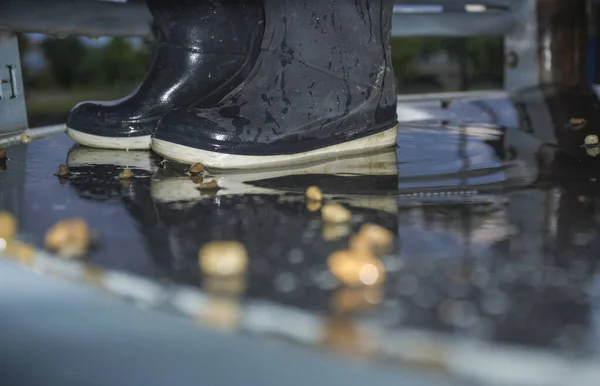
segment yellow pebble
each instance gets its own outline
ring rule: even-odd
[[[234,241],[214,241],[206,244],[199,250],[199,262],[202,272],[207,275],[214,276],[237,276],[245,273],[248,263],[248,255],[246,249],[241,243]]]
[[[594,145],[599,143],[599,139],[597,135],[592,134],[587,136],[586,136],[584,140],[585,145]]]
[[[587,122],[585,119],[581,118],[571,118],[569,122],[572,129],[575,130],[579,130],[585,127],[587,123]]]
[[[123,169],[119,175],[119,179],[126,180],[134,178],[134,175],[130,169],[126,168],[124,169]]]
[[[323,193],[322,193],[321,189],[316,186],[311,186],[307,188],[306,192],[306,196],[309,200],[318,201],[322,201],[323,197]]]
[[[3,239],[8,242],[14,238],[17,232],[17,220],[13,214],[5,211],[0,211],[0,239]]]
[[[70,173],[69,169],[65,165],[61,164],[59,167],[57,175],[60,177],[64,177],[69,175]]]
[[[586,149],[586,153],[590,156],[595,157],[599,155],[600,155],[600,147],[596,147],[594,148]]]
[[[74,219],[61,220],[51,227],[46,234],[44,244],[46,248],[57,252],[64,257],[71,258],[80,257],[86,253],[90,243],[91,232],[87,224],[83,219],[76,218]]]
[[[21,142],[24,143],[28,143],[32,141],[32,139],[28,134],[24,133],[23,132],[20,136]]]
[[[202,173],[205,169],[204,165],[201,163],[200,162],[192,164],[188,171],[191,174],[197,174]]]
[[[371,286],[381,284],[385,279],[385,269],[381,261],[367,251],[360,252],[347,250],[332,252],[328,259],[328,266],[331,273],[343,284],[349,286]]]
[[[210,191],[211,190],[216,190],[219,188],[218,184],[216,180],[212,180],[208,182],[199,183],[197,189],[198,189],[202,191],[206,190]]]
[[[321,212],[322,217],[323,221],[330,223],[346,223],[350,221],[351,217],[351,212],[347,209],[341,205],[333,203],[328,203],[322,207]]]
[[[349,240],[349,249],[355,252],[364,253],[373,253],[375,248],[372,242],[368,238],[364,237],[359,234],[354,234]]]
[[[311,212],[315,212],[321,209],[322,203],[323,202],[319,201],[308,200],[306,203],[306,207],[307,211]]]
[[[394,236],[392,232],[385,228],[379,225],[369,223],[362,225],[359,231],[359,235],[367,240],[377,247],[387,247],[393,242]]]
[[[349,224],[342,224],[324,223],[322,230],[322,238],[326,241],[332,241],[340,239],[349,235],[351,230]]]

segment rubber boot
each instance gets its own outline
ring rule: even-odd
[[[259,52],[264,28],[264,10],[260,1],[226,0],[180,0],[167,2],[162,0],[148,0],[148,6],[155,19],[159,37],[152,65],[140,85],[129,95],[119,100],[107,102],[88,101],[76,105],[70,112],[67,123],[69,135],[77,142],[92,147],[119,149],[150,149],[150,137],[158,119],[173,108],[214,105],[246,78]]]
[[[331,0],[264,0],[266,23],[261,52],[247,80],[216,107],[205,109],[181,109],[170,112],[160,119],[152,141],[153,150],[168,159],[183,163],[203,162],[208,167],[237,169],[286,165],[394,146],[397,132],[396,98],[390,51],[392,0],[360,0],[355,2]]]

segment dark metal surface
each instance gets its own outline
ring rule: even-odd
[[[557,0],[538,0],[536,9],[537,17],[538,40],[537,47],[540,83],[588,84],[588,64],[587,60],[588,50],[588,9],[586,0],[573,0],[569,1]]]
[[[562,385],[572,372],[592,386],[598,379],[595,370],[576,372],[569,367],[597,361],[600,350],[600,284],[597,273],[600,224],[598,164],[595,159],[581,161],[563,157],[551,141],[538,134],[563,128],[557,117],[569,117],[569,111],[550,114],[542,108],[529,108],[531,130],[523,130],[516,97],[492,96],[452,101],[447,109],[440,109],[439,100],[423,100],[398,107],[422,118],[421,122],[403,123],[397,150],[287,169],[239,173],[212,173],[204,181],[216,180],[222,190],[205,192],[176,165],[164,165],[148,152],[122,152],[79,148],[61,133],[28,144],[25,164],[8,161],[6,171],[22,169],[26,177],[21,216],[22,239],[41,246],[45,231],[60,218],[83,217],[98,234],[97,244],[83,263],[86,284],[100,279],[91,266],[103,273],[106,287],[124,288],[125,280],[116,281],[115,272],[125,272],[146,283],[128,291],[168,312],[196,309],[170,293],[174,290],[215,295],[227,287],[241,317],[231,328],[283,338],[321,350],[330,349],[342,354],[386,361],[411,358],[420,365],[441,366],[451,373],[502,384]],[[361,290],[340,287],[326,267],[328,253],[346,246],[350,235],[365,221],[380,224],[397,235],[393,250],[383,258],[388,275],[383,287]],[[247,247],[251,259],[244,282],[215,285],[200,269],[197,258],[199,246],[214,239],[234,239]],[[348,234],[332,240],[319,215],[307,206],[302,193],[311,184],[321,186],[328,200],[343,203],[354,213]],[[415,337],[434,333],[437,348],[421,353],[423,343],[402,347],[396,336]],[[230,304],[218,302],[217,325],[230,324]],[[68,163],[73,175],[62,180],[54,175],[60,163]],[[124,166],[132,169],[136,178],[129,182],[117,180]],[[548,104],[542,93],[534,94],[526,106]],[[555,360],[569,370],[549,372],[543,367]],[[488,347],[484,354],[465,355],[464,347]],[[358,338],[358,326],[368,325],[372,334]],[[515,356],[495,357],[491,353],[506,352],[508,346]],[[459,342],[452,347],[440,344],[450,338]],[[597,113],[591,110],[586,117],[593,123]],[[42,264],[46,267],[60,258],[50,258]],[[250,310],[263,310],[259,317]]]
[[[151,31],[152,18],[144,2],[121,2],[90,0],[54,0],[50,1],[30,0],[5,0],[0,3],[0,30],[5,30],[21,32],[33,32],[58,35],[117,36],[151,36]]]

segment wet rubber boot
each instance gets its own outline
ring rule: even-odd
[[[248,78],[222,102],[216,107],[205,109],[186,109],[174,110],[161,118],[153,135],[152,146],[154,151],[168,159],[183,163],[203,162],[208,167],[230,169],[238,169],[286,165],[395,146],[397,131],[396,98],[390,51],[392,0],[359,0],[354,2],[331,0],[264,0],[266,25],[261,52]]]
[[[129,95],[119,100],[106,102],[89,101],[80,103],[71,110],[67,121],[68,133],[76,142],[92,147],[119,149],[149,149],[151,135],[159,118],[173,108],[214,105],[218,102],[247,77],[259,53],[264,29],[264,10],[261,1],[225,0],[180,0],[176,1],[148,0],[148,6],[154,16],[159,36],[153,62],[141,84]]]

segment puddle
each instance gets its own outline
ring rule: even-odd
[[[183,174],[183,169],[162,162],[149,152],[97,150],[75,146],[63,133],[7,149],[14,157],[0,173],[0,206],[17,214],[21,223],[22,238],[40,247],[49,226],[64,218],[83,217],[98,234],[98,246],[89,253],[88,262],[107,270],[125,271],[158,282],[174,282],[198,288],[210,294],[225,291],[230,298],[268,301],[334,320],[362,320],[384,329],[419,328],[482,340],[587,354],[598,353],[600,332],[597,269],[600,223],[600,189],[593,168],[574,168],[558,159],[553,149],[526,133],[486,122],[463,124],[430,120],[404,125],[397,149],[286,169],[204,174],[201,180]],[[391,249],[382,259],[387,274],[383,286],[366,290],[341,288],[327,268],[327,257],[333,251],[347,248],[350,237],[365,223],[379,224],[396,235]],[[198,248],[211,240],[237,240],[246,247],[249,259],[243,282],[219,283],[203,274],[198,263]],[[322,190],[325,202],[341,203],[353,213],[344,231],[326,229],[317,207],[308,205],[303,192],[313,184]],[[70,177],[63,180],[54,175],[60,164],[68,165]],[[127,167],[135,178],[122,180],[118,175]],[[219,189],[197,189],[214,180]]]

